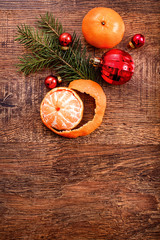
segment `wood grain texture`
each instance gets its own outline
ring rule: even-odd
[[[71,148],[69,143],[62,147],[51,144],[41,144],[41,146],[32,143],[22,144],[9,143],[7,153],[5,144],[1,144],[3,158],[1,159],[3,172],[1,174],[1,214],[3,214],[2,222],[4,227],[4,232],[1,232],[2,239],[111,239],[158,239],[159,212],[159,196],[160,190],[158,185],[160,165],[158,158],[160,151],[159,147],[155,146],[118,146],[112,147],[104,144],[100,146],[81,144],[76,144]],[[92,154],[94,149],[96,156]],[[53,154],[53,147],[56,154]]]
[[[4,1],[0,0],[0,127],[0,214],[1,218],[0,225],[0,240],[55,240],[156,240],[160,239],[160,124],[160,92],[159,69],[159,28],[160,6],[159,1],[153,0],[138,1],[126,0],[99,0],[95,1],[83,0],[42,0],[33,1],[29,0],[10,0]],[[75,139],[67,139],[56,135],[46,128],[41,121],[39,111],[40,104],[47,91],[43,82],[45,77],[51,71],[47,70],[25,77],[17,71],[15,65],[18,61],[17,58],[26,51],[14,40],[18,25],[24,23],[33,25],[37,17],[47,11],[51,12],[61,21],[68,32],[76,31],[91,54],[100,57],[104,51],[93,48],[86,43],[81,32],[82,19],[89,10],[97,6],[110,7],[119,12],[124,20],[126,29],[123,41],[116,47],[128,51],[132,56],[135,63],[135,72],[131,80],[123,86],[112,86],[104,82],[101,84],[107,96],[107,108],[102,124],[98,129],[88,136]],[[134,33],[143,33],[146,38],[146,43],[143,48],[131,51],[127,49],[127,44]],[[85,121],[93,117],[94,109],[94,100],[85,95],[81,96],[85,104]]]

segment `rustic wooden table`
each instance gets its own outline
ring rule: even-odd
[[[0,230],[0,240],[16,240],[20,239],[31,240],[57,240],[153,240],[160,239],[160,230],[159,226],[160,220],[160,187],[159,183],[160,165],[160,148],[159,144],[160,136],[160,85],[158,73],[159,47],[159,35],[158,37],[160,10],[159,1],[155,0],[138,1],[110,0],[106,1],[102,0],[93,1],[87,0],[44,0],[12,0],[4,1],[0,0],[0,122],[1,126],[0,133],[0,213],[1,217]],[[135,62],[135,74],[129,82],[121,86],[113,86],[103,82],[102,86],[107,96],[107,108],[102,124],[98,129],[88,136],[75,139],[67,139],[54,134],[43,125],[40,118],[39,109],[40,104],[47,91],[44,85],[44,78],[51,72],[47,70],[26,77],[22,74],[17,72],[15,65],[18,61],[17,59],[25,50],[14,40],[18,25],[25,23],[34,26],[34,22],[39,15],[50,11],[61,21],[67,30],[71,33],[75,30],[81,37],[83,44],[87,46],[87,50],[93,53],[94,49],[85,43],[81,31],[82,19],[89,10],[97,6],[111,7],[123,17],[126,29],[123,41],[116,47],[130,52]],[[146,46],[136,50],[128,50],[127,43],[135,33],[143,33],[146,38]],[[103,51],[95,50],[95,55],[100,57]],[[87,106],[94,105],[90,101],[86,99]]]

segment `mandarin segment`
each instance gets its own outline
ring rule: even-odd
[[[72,90],[68,88],[63,88],[58,87],[60,88],[55,88],[49,92],[48,93],[43,100],[41,104],[41,109],[40,107],[42,121],[43,121],[46,126],[50,128],[51,127],[60,130],[69,130],[77,126],[81,120],[83,115],[83,103],[81,99],[79,97],[77,93]]]

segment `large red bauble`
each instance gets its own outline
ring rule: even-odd
[[[104,80],[109,83],[115,85],[121,85],[129,81],[131,78],[133,74],[134,70],[134,63],[132,58],[129,53],[125,52],[126,51],[116,49],[112,49],[105,53],[103,55],[100,62],[101,71],[101,75]]]

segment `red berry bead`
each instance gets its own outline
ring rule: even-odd
[[[129,41],[129,46],[132,48],[138,48],[144,45],[145,41],[145,37],[141,34],[135,34],[132,38],[130,42]]]
[[[59,42],[62,47],[63,50],[67,50],[69,46],[72,42],[72,37],[69,33],[65,32],[66,33],[62,33],[59,37]]]
[[[47,88],[52,89],[56,87],[57,85],[58,80],[56,76],[50,75],[46,77],[44,82]]]

